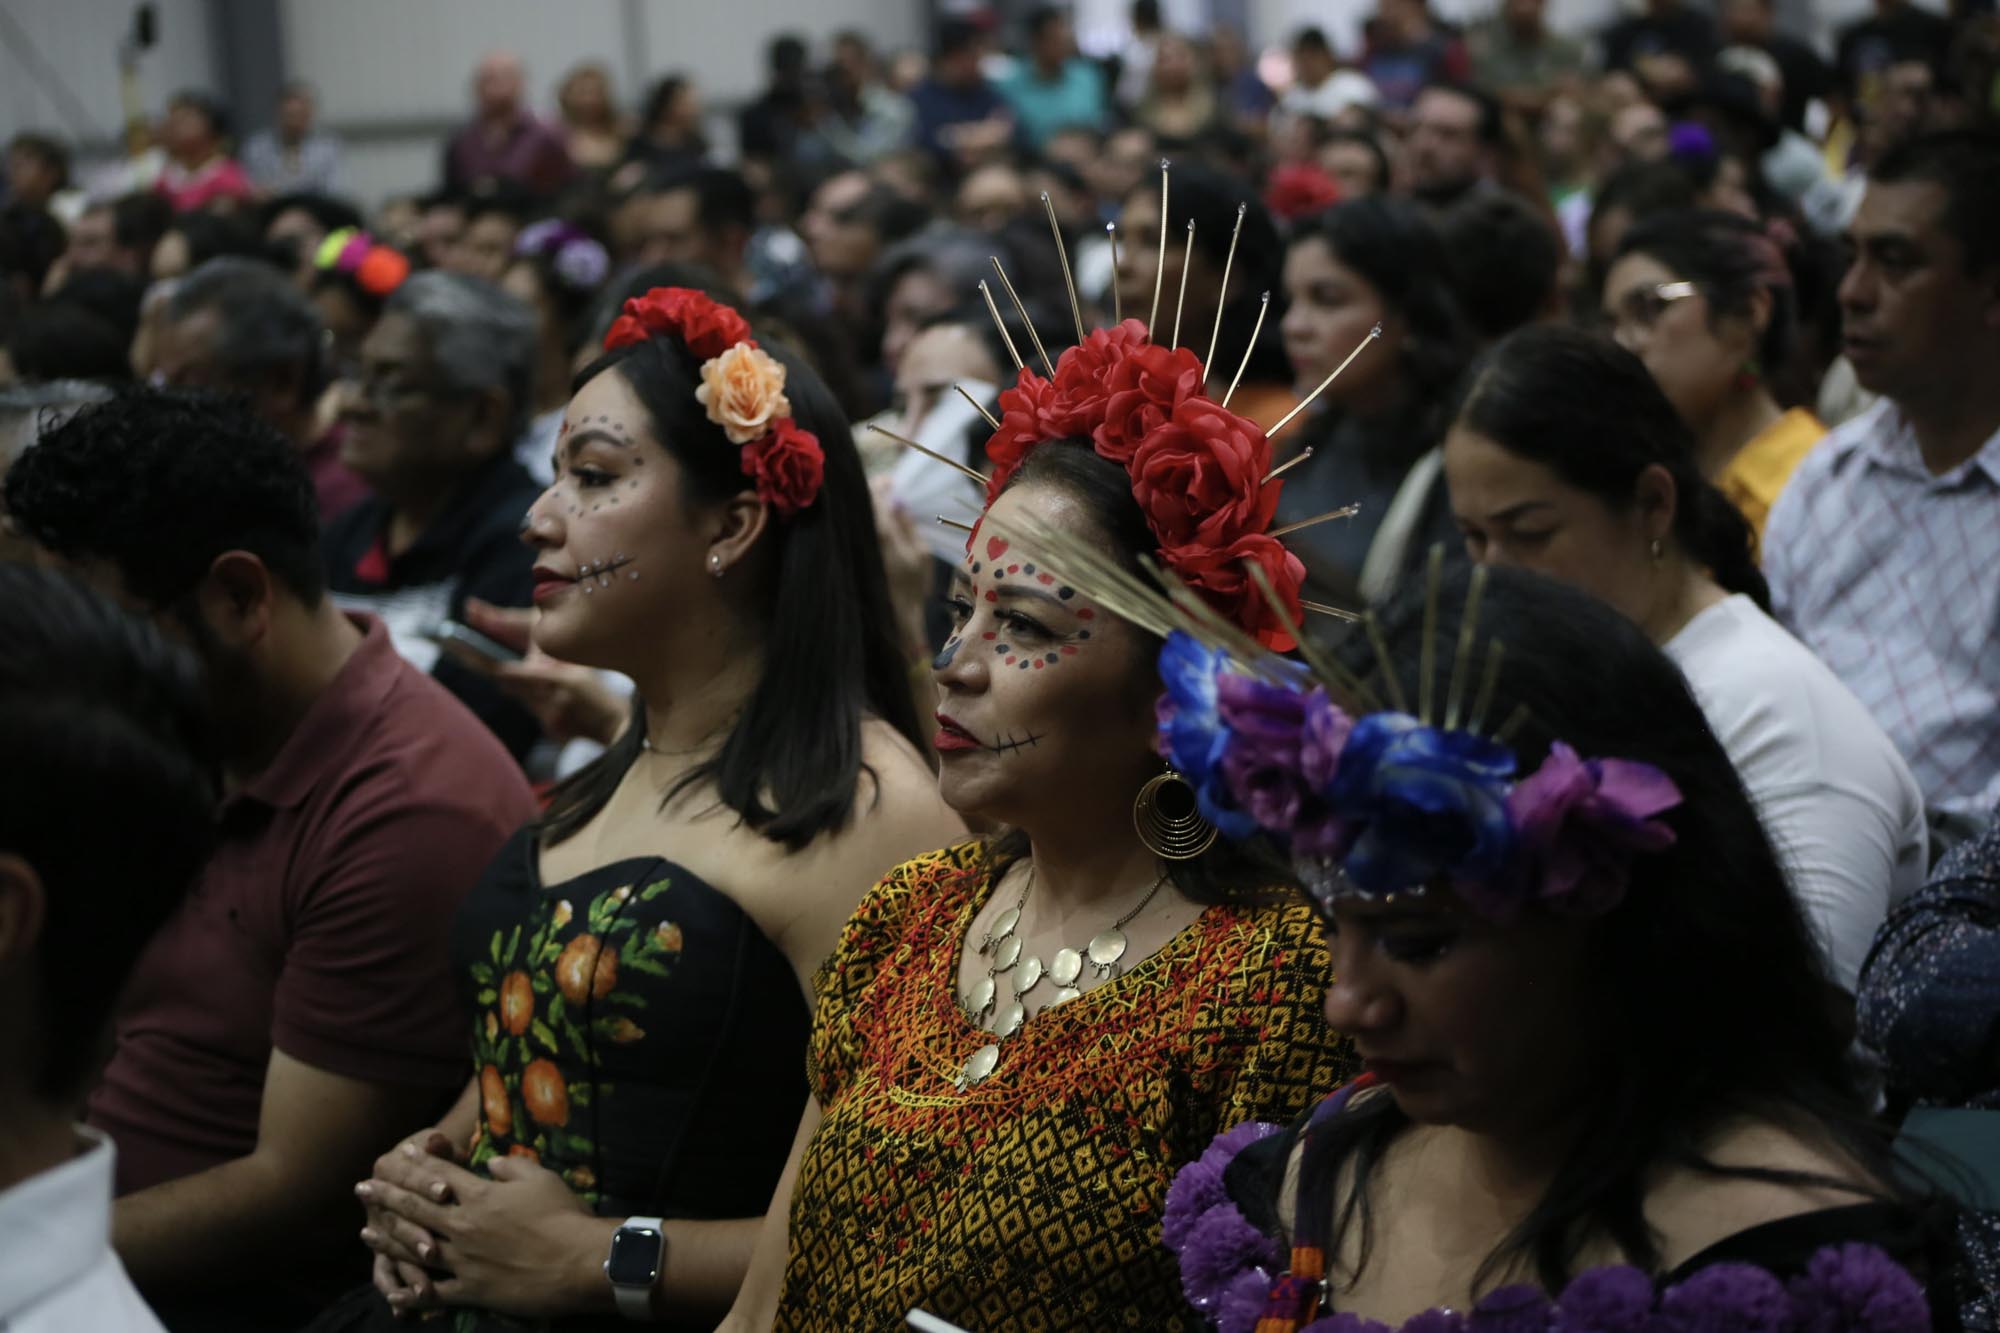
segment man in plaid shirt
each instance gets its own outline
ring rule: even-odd
[[[1804,461],[1773,508],[1763,545],[1776,613],[1867,705],[1909,761],[1938,823],[1986,818],[2000,798],[2000,138],[1966,130],[1917,137],[1892,150],[1876,168],[1847,237],[1854,257],[1838,293],[1845,321],[1844,350],[1861,384],[1885,400],[1828,436]]]

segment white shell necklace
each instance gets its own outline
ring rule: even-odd
[[[977,952],[988,960],[985,976],[958,999],[969,1021],[980,1024],[997,1039],[974,1052],[964,1063],[957,1085],[962,1089],[978,1084],[998,1067],[1000,1043],[1018,1032],[1026,1018],[1025,999],[1046,980],[1056,988],[1049,1003],[1053,1006],[1076,998],[1082,993],[1077,984],[1087,964],[1096,979],[1114,978],[1122,973],[1121,961],[1131,944],[1123,929],[1147,907],[1168,879],[1161,873],[1134,907],[1091,938],[1083,950],[1067,947],[1056,950],[1046,967],[1038,955],[1025,955],[1017,928],[1035,882],[1034,866],[1030,862],[1026,883],[1015,905],[998,914],[982,938]]]

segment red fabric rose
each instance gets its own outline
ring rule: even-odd
[[[748,323],[734,309],[716,302],[701,292],[685,288],[653,288],[642,296],[628,300],[606,336],[603,347],[608,351],[657,336],[677,336],[693,355],[705,361],[714,358],[740,342],[755,346]]]
[[[1285,629],[1246,570],[1246,562],[1254,561],[1263,568],[1294,625],[1301,622],[1300,590],[1304,577],[1303,565],[1277,540],[1261,532],[1250,532],[1221,547],[1194,545],[1163,549],[1162,558],[1187,584],[1199,591],[1219,613],[1274,652],[1287,652],[1296,646],[1292,635]]]
[[[1200,361],[1188,348],[1170,349],[1152,343],[1130,349],[1112,367],[1107,378],[1104,413],[1091,434],[1097,454],[1127,464],[1145,437],[1166,421],[1185,400],[1204,392],[1204,373]]]
[[[1296,163],[1274,169],[1268,179],[1265,200],[1267,207],[1281,219],[1289,221],[1320,212],[1339,201],[1340,195],[1338,184],[1318,166],[1310,163]]]
[[[1128,465],[1133,481],[1133,493],[1164,550],[1190,545],[1223,548],[1245,534],[1263,532],[1268,526],[1277,505],[1279,486],[1265,484],[1270,455],[1269,441],[1256,424],[1223,408],[1203,395],[1182,401],[1169,419],[1140,443]]]
[[[1016,385],[998,395],[1002,426],[989,439],[985,450],[990,461],[988,500],[989,505],[1028,452],[1037,445],[1072,434],[1070,405],[1053,383],[1023,368],[1019,373]]]
[[[1128,319],[1114,326],[1092,330],[1080,344],[1063,352],[1056,362],[1054,384],[1069,406],[1070,418],[1063,434],[1091,435],[1104,415],[1110,373],[1131,350],[1149,344],[1145,326],[1138,319]]]
[[[755,483],[758,495],[781,517],[789,517],[814,503],[824,477],[824,452],[816,437],[788,417],[777,420],[769,433],[741,447],[742,472]]]

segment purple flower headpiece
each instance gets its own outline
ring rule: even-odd
[[[1656,817],[1681,803],[1672,780],[1652,765],[1620,759],[1585,760],[1559,741],[1538,770],[1516,781],[1516,757],[1507,746],[1469,730],[1438,727],[1402,711],[1383,711],[1352,718],[1303,672],[1267,682],[1235,670],[1227,656],[1176,630],[1160,650],[1159,748],[1195,789],[1201,813],[1234,841],[1266,834],[1287,850],[1309,891],[1325,906],[1342,894],[1381,896],[1448,881],[1474,910],[1502,920],[1531,905],[1574,914],[1601,914],[1622,900],[1633,856],[1671,846],[1674,832]]]
[[[606,279],[610,270],[609,256],[603,245],[580,228],[559,219],[547,219],[531,225],[521,231],[516,239],[515,252],[517,256],[546,258],[552,270],[567,286],[582,291],[593,290]]]

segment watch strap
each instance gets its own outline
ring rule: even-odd
[[[653,1319],[652,1306],[653,1283],[641,1284],[620,1284],[613,1280],[612,1285],[616,1306],[621,1317],[636,1322],[649,1322]],[[650,1230],[658,1236],[658,1251],[655,1263],[655,1283],[664,1268],[666,1246],[663,1219],[658,1217],[630,1217],[619,1227],[619,1232]],[[606,1266],[608,1276],[610,1264],[607,1259]],[[617,1245],[617,1236],[612,1243]]]

